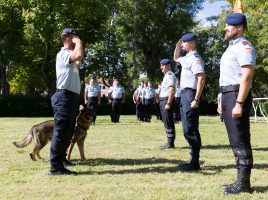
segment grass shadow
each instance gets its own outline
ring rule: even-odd
[[[259,193],[264,193],[268,192],[268,186],[260,187],[262,186],[256,186],[258,187],[253,187],[253,191]]]
[[[226,169],[236,169],[236,165],[234,164],[229,164],[231,165],[227,165],[211,166],[206,166],[202,168],[204,170],[200,172],[204,174],[205,175],[210,175],[215,174],[221,172]],[[253,167],[253,169],[263,170],[268,168],[268,164],[254,164]]]
[[[260,147],[258,148],[252,147],[252,150],[261,151],[268,151],[268,147]]]
[[[107,165],[117,165],[124,166],[129,165],[127,166],[142,165],[147,165],[152,164],[150,165],[157,164],[163,164],[168,163],[172,164],[176,164],[180,161],[174,159],[154,158],[135,159],[112,159],[106,158],[108,159],[102,158],[97,158],[93,159],[82,160],[76,159],[71,161],[73,161],[79,165],[88,165],[92,166]]]
[[[201,150],[204,149],[230,149],[230,145],[203,145],[201,148]],[[183,146],[185,147],[181,147],[181,149],[189,149],[189,146]]]
[[[223,145],[217,144],[219,145],[204,145],[200,148],[203,149],[210,149],[214,150],[217,149],[215,150],[220,149],[228,149],[232,150],[231,149],[230,145]],[[252,147],[252,150],[259,151],[268,151],[268,147]],[[189,149],[189,146],[184,146],[179,149]]]
[[[104,165],[114,166],[118,165],[119,166],[135,166],[150,165],[152,166],[139,167],[140,168],[130,169],[117,170],[111,169],[113,170],[97,171],[87,171],[81,172],[78,174],[83,175],[89,175],[96,174],[100,175],[107,174],[133,174],[154,173],[175,173],[179,172],[179,167],[178,167],[182,162],[183,161],[173,159],[157,158],[132,159],[112,159],[98,158],[94,158],[96,159],[91,159],[83,161],[79,160],[73,160],[76,164],[80,165],[97,166],[106,166]],[[175,165],[172,167],[168,167],[164,165],[166,164],[171,164]],[[160,165],[158,166],[153,166],[154,165]]]
[[[154,173],[158,173],[162,174],[167,173],[178,173],[179,171],[179,170],[178,166],[170,167],[160,166],[156,166],[158,167],[147,167],[135,169],[118,170],[114,170],[96,171],[89,171],[79,172],[79,175],[91,175],[95,174],[100,175],[110,174],[114,175],[127,174],[139,174]]]

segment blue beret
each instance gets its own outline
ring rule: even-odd
[[[187,42],[191,41],[196,40],[197,37],[196,36],[194,33],[188,33],[184,35],[181,37],[181,39],[183,42]]]
[[[228,15],[226,18],[226,24],[234,26],[243,24],[244,25],[248,24],[247,23],[245,15],[240,13],[235,13]]]
[[[164,65],[168,65],[172,63],[171,62],[169,59],[162,59],[160,62],[160,64]]]
[[[78,34],[76,30],[72,28],[64,28],[62,32],[62,34],[70,34],[78,36]]]

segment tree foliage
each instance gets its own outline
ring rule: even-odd
[[[185,32],[192,31],[198,33],[198,50],[205,62],[207,75],[204,96],[207,101],[214,101],[218,92],[219,64],[221,56],[228,44],[223,39],[224,21],[226,13],[212,19],[218,23],[210,27],[203,27],[198,25],[194,18],[196,14],[202,7],[204,0],[149,0],[145,1],[139,0],[112,0],[108,1],[94,0],[33,0],[29,1],[5,0],[0,0],[0,51],[1,89],[9,82],[11,86],[11,93],[41,94],[45,91],[50,95],[55,89],[55,57],[62,44],[59,38],[60,31],[65,27],[74,27],[78,29],[85,46],[85,58],[81,70],[82,80],[90,74],[94,74],[106,81],[118,76],[130,92],[142,73],[147,74],[147,78],[159,83],[163,75],[159,69],[159,60],[163,58],[172,58],[176,42]],[[268,25],[268,3],[254,0],[242,0],[244,9],[248,19],[249,30],[246,34],[247,39],[254,45],[257,51],[257,64],[254,78],[253,87],[255,96],[267,96],[268,54]],[[233,0],[228,1],[227,11],[231,13]],[[174,71],[179,72],[179,67],[174,65]]]

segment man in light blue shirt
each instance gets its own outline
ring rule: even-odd
[[[123,102],[124,104],[125,100],[125,91],[123,87],[119,84],[119,81],[116,77],[113,82],[113,86],[109,88],[108,94],[109,104],[111,104],[111,121],[114,123],[119,123],[120,116],[121,112],[121,107]]]
[[[225,39],[229,41],[229,45],[228,47],[222,56],[220,66],[220,79],[221,105],[218,109],[218,112],[222,115],[228,134],[230,144],[236,161],[237,173],[237,180],[231,184],[222,186],[224,190],[224,194],[238,194],[242,192],[251,192],[250,178],[253,165],[253,158],[250,137],[251,139],[250,128],[250,112],[252,105],[251,85],[256,61],[256,51],[250,42],[243,36],[244,32],[247,28],[247,23],[245,15],[238,13],[227,15],[225,30]]]
[[[145,122],[150,122],[151,120],[152,110],[155,99],[155,90],[156,89],[152,88],[152,84],[151,81],[149,81],[147,82],[147,86],[144,90],[143,95],[145,111]]]
[[[85,93],[84,97],[85,99],[85,103],[89,109],[90,108],[93,109],[94,114],[93,115],[93,125],[95,125],[97,109],[98,105],[100,105],[101,101],[101,87],[96,82],[96,76],[91,76],[89,85],[87,85],[85,89]]]
[[[167,137],[167,144],[160,147],[162,151],[163,150],[172,148],[176,148],[175,147],[174,143],[176,135],[174,122],[173,118],[174,112],[174,99],[176,80],[175,74],[171,71],[171,61],[168,59],[162,59],[160,62],[160,68],[164,75],[160,90],[159,97],[160,104],[160,108],[162,119],[165,129]]]
[[[181,72],[180,85],[182,91],[181,94],[181,117],[184,135],[190,147],[190,152],[191,158],[189,163],[183,164],[180,166],[180,170],[185,171],[193,171],[200,170],[199,160],[199,156],[201,147],[201,139],[199,131],[199,103],[204,86],[205,82],[204,63],[202,59],[196,50],[196,42],[197,36],[193,33],[189,33],[182,36],[180,40],[177,42],[176,47],[174,53],[174,61],[179,62],[182,68]],[[188,53],[184,56],[181,56],[180,53],[181,48]]]
[[[133,101],[136,105],[136,115],[138,120],[140,121],[144,121],[144,106],[142,101],[142,97],[144,90],[144,81],[141,81],[138,88],[135,91],[133,95]]]
[[[54,112],[54,129],[51,143],[50,154],[50,161],[51,167],[49,175],[76,175],[77,173],[69,170],[65,168],[66,164],[71,164],[66,159],[66,152],[71,140],[74,129],[75,122],[75,118],[78,111],[78,97],[80,93],[80,85],[79,70],[80,62],[83,58],[83,49],[82,42],[79,37],[77,33],[74,29],[70,28],[64,28],[61,34],[61,39],[63,43],[63,46],[60,51],[57,55],[56,62],[57,89],[53,96],[51,97],[51,101]]]

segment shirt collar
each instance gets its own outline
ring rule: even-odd
[[[197,50],[193,50],[189,52],[185,55],[188,56],[189,56],[197,52],[195,51]]]
[[[242,36],[238,38],[236,38],[236,39],[229,42],[230,47],[231,46],[236,44],[242,40],[246,39],[244,38],[246,37]]]
[[[165,74],[165,75],[169,73],[167,72],[171,72],[171,70],[168,70]]]

